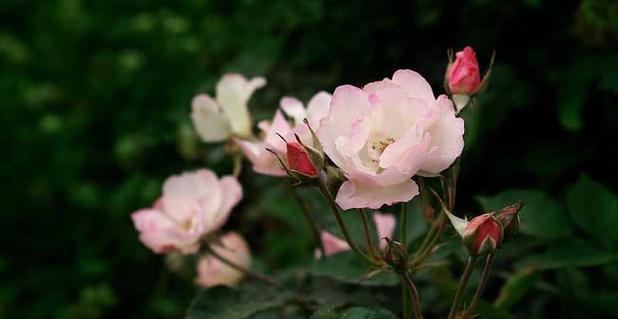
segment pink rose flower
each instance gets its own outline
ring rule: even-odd
[[[200,138],[205,142],[221,142],[232,136],[248,137],[252,136],[252,123],[247,104],[254,91],[262,87],[266,84],[266,80],[262,77],[256,77],[249,80],[239,74],[229,73],[222,76],[216,87],[216,95],[214,99],[210,96],[206,94],[197,95],[192,102],[192,112],[191,117],[195,128]]]
[[[206,255],[201,257],[197,265],[197,274],[196,283],[201,286],[206,287],[211,287],[219,285],[236,286],[244,276],[242,272],[231,267],[212,255]],[[251,255],[249,247],[245,240],[238,233],[230,232],[220,238],[220,243],[211,245],[211,249],[224,258],[235,264],[244,268],[249,269],[251,264]]]
[[[373,219],[378,236],[380,249],[386,248],[387,242],[383,238],[392,238],[396,224],[396,221],[394,216],[390,214],[383,214],[376,211],[373,215]],[[327,231],[322,231],[321,236],[322,244],[324,247],[325,253],[328,257],[337,253],[350,250],[351,248],[347,242]],[[315,255],[316,259],[320,259],[322,257],[319,249],[315,249]]]
[[[295,140],[294,134],[298,134],[305,145],[312,146],[312,138],[308,127],[303,123],[303,119],[307,118],[308,122],[314,130],[320,125],[320,121],[328,114],[331,96],[325,92],[319,92],[310,100],[306,109],[301,102],[294,98],[288,97],[283,97],[280,103],[281,108],[285,113],[293,119],[292,123],[287,121],[281,110],[277,110],[272,122],[264,121],[260,122],[258,126],[262,133],[261,139],[257,141],[241,139],[234,139],[245,155],[253,163],[253,170],[257,173],[274,176],[285,176],[286,172],[281,166],[276,157],[267,150],[268,149],[273,151],[285,160],[287,157],[287,145],[277,134],[283,136],[286,140],[291,142]]]
[[[195,253],[199,247],[199,241],[202,236],[218,229],[225,223],[232,209],[242,199],[242,189],[236,178],[231,176],[225,176],[219,180],[211,170],[203,169],[197,171],[169,177],[163,185],[163,195],[156,202],[152,208],[139,209],[131,215],[135,227],[139,232],[139,237],[143,244],[155,252],[160,254],[172,251],[179,251],[183,253]]]
[[[330,112],[316,131],[318,137],[326,154],[342,171],[348,180],[339,188],[336,198],[337,203],[344,209],[369,207],[377,210],[382,205],[408,201],[418,194],[418,187],[410,178],[415,175],[434,175],[449,167],[463,150],[464,121],[456,117],[454,108],[447,96],[441,95],[436,99],[429,84],[416,72],[409,70],[400,70],[394,73],[393,78],[367,84],[363,89],[348,85],[339,86],[333,94]]]
[[[455,61],[449,66],[447,71],[448,87],[452,94],[474,95],[479,89],[481,84],[481,80],[478,62],[474,50],[468,46],[461,51],[457,52]]]

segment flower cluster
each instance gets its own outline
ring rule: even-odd
[[[214,98],[206,94],[198,95],[193,99],[191,117],[198,137],[206,143],[221,142],[237,146],[225,148],[238,158],[242,155],[251,162],[254,173],[277,177],[289,176],[294,185],[316,186],[326,198],[344,237],[340,238],[315,224],[309,212],[305,212],[320,248],[315,251],[316,259],[325,258],[342,251],[353,250],[378,269],[396,272],[405,281],[409,281],[409,267],[416,267],[428,256],[439,235],[429,238],[410,261],[406,246],[404,218],[400,238],[395,239],[393,235],[397,221],[393,215],[373,212],[373,221],[379,240],[379,251],[375,248],[365,209],[376,210],[399,203],[406,203],[419,194],[418,180],[435,177],[442,178],[444,199],[440,198],[444,210],[472,256],[491,254],[517,229],[519,206],[513,205],[499,212],[483,214],[469,221],[454,216],[445,205],[444,200],[452,204],[456,177],[443,175],[461,155],[464,147],[464,120],[457,115],[468,102],[485,84],[487,76],[481,80],[475,53],[469,46],[448,63],[445,79],[446,94],[436,95],[431,86],[419,73],[406,69],[398,70],[390,77],[361,86],[340,85],[331,92],[318,92],[306,104],[293,97],[282,97],[272,119],[259,122],[255,131],[248,104],[254,92],[267,83],[263,77],[248,79],[238,74],[226,74],[217,82]],[[201,286],[236,285],[247,273],[261,279],[259,274],[251,272],[251,255],[249,244],[235,231],[223,232],[222,227],[244,194],[236,176],[219,177],[208,168],[169,177],[164,183],[161,197],[149,208],[140,209],[131,215],[142,243],[157,254],[171,253],[175,255],[200,254],[195,282]],[[357,208],[362,214],[368,252],[362,252],[350,237],[340,212]],[[406,206],[402,204],[402,219]]]

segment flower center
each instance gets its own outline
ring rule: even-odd
[[[379,157],[384,151],[386,147],[395,142],[396,141],[392,138],[388,138],[384,139],[375,141],[371,144],[372,153],[374,153]]]

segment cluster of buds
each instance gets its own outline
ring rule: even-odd
[[[454,215],[447,209],[443,207],[454,228],[462,238],[464,244],[472,256],[480,256],[495,252],[506,239],[510,239],[516,234],[519,224],[519,218],[518,214],[523,206],[521,203],[516,203],[506,207],[497,212],[485,213],[475,217],[469,221],[458,217]]]
[[[449,61],[445,76],[445,87],[447,91],[452,98],[458,113],[469,103],[471,98],[486,86],[493,66],[494,56],[492,56],[489,67],[481,81],[479,65],[474,50],[468,46],[461,51],[457,52],[454,60],[452,51],[449,51]]]

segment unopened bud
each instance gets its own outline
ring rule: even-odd
[[[318,172],[305,147],[299,143],[293,142],[288,142],[286,146],[287,152],[287,160],[289,167],[290,171],[302,175],[306,177],[318,177]]]
[[[383,238],[387,241],[387,245],[382,254],[383,260],[392,267],[396,271],[405,271],[407,268],[407,261],[408,259],[407,250],[404,245],[399,242],[391,240],[388,238]]]
[[[495,251],[501,243],[503,238],[503,231],[502,226],[492,213],[486,213],[472,219],[465,227],[462,237],[464,244],[472,256],[484,255]]]
[[[475,95],[486,86],[492,66],[493,66],[494,57],[493,55],[489,67],[482,80],[481,79],[479,65],[474,51],[469,45],[462,50],[456,53],[455,59],[453,62],[452,51],[449,51],[449,61],[445,77],[445,86],[452,98],[459,113],[469,102],[471,97]]]
[[[502,226],[504,231],[504,239],[507,240],[513,238],[517,234],[520,222],[519,217],[519,213],[523,206],[523,203],[516,203],[511,205],[504,208],[497,212],[496,217]]]

